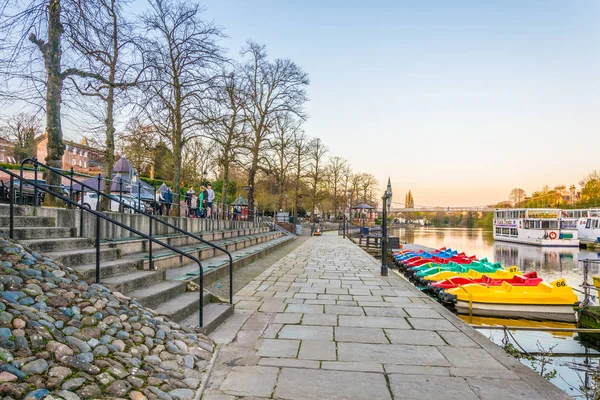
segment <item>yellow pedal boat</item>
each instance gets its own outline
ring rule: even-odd
[[[447,290],[445,293],[440,293],[440,300],[447,303],[454,303],[456,310],[462,314],[502,317],[573,322],[575,321],[575,312],[573,307],[577,303],[578,299],[571,286],[567,286],[566,279],[562,278],[549,283],[543,282],[536,286],[513,286],[506,282],[499,286],[489,286],[470,284]]]
[[[481,279],[482,276],[485,275],[493,279],[510,279],[516,275],[522,275],[522,273],[517,266],[513,266],[507,269],[499,269],[493,273],[481,273],[473,270],[469,270],[465,273],[460,273],[448,271],[443,271],[436,274],[431,275],[423,277],[424,280],[433,281],[439,281],[452,278],[457,276],[475,279]]]

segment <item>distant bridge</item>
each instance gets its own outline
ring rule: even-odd
[[[400,213],[405,212],[444,212],[448,213],[459,212],[490,212],[495,210],[497,208],[490,206],[464,206],[454,207],[432,206],[418,206],[420,207],[406,208],[391,208],[390,212]]]

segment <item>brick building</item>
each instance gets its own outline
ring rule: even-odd
[[[72,141],[64,140],[65,150],[62,161],[62,168],[68,171],[72,166],[75,171],[83,173],[100,172],[102,167],[103,153],[101,150],[95,149],[87,145],[87,140],[84,138],[80,144]],[[35,142],[36,146],[36,157],[43,163],[47,155],[47,135],[43,134],[37,138]]]
[[[14,156],[14,147],[15,147],[14,143],[10,141],[0,137],[0,163],[16,163],[16,160]]]

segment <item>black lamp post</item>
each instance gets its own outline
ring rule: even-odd
[[[202,186],[205,186],[206,185],[206,181],[208,174],[208,173],[205,169],[202,173]]]
[[[387,213],[391,206],[392,193],[391,182],[388,177],[388,184],[382,200],[382,247],[381,245],[382,251],[381,258],[382,262],[381,267],[381,276],[388,276],[387,253]]]

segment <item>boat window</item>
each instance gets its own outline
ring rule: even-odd
[[[518,230],[515,228],[510,228],[510,235],[514,237],[517,237],[518,235]]]
[[[577,221],[573,220],[565,220],[561,221],[561,229],[568,229],[573,230],[577,229]]]
[[[592,224],[592,220],[591,219],[587,219],[586,224],[586,229],[590,229]]]
[[[541,221],[542,225],[541,224],[542,229],[558,229],[558,221],[554,220],[545,220]]]
[[[495,230],[496,234],[501,234],[501,229],[500,227],[496,227]]]
[[[595,230],[597,228],[599,228],[600,220],[596,219],[594,222],[594,226]]]

